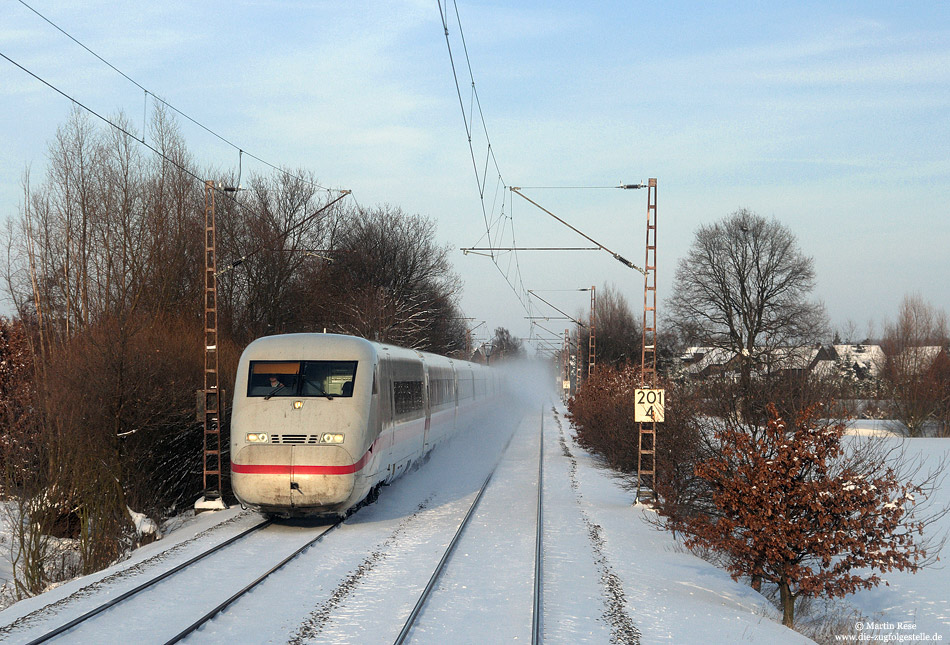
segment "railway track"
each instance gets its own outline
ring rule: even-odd
[[[342,517],[327,528],[322,531],[314,538],[280,561],[262,574],[206,613],[171,639],[167,641],[165,645],[170,645],[177,643],[212,619],[230,605],[249,592],[259,584],[316,543],[339,526],[343,521]]]
[[[535,557],[532,615],[532,645],[537,645],[543,641],[543,526],[544,442],[544,412],[542,408],[539,435],[538,475],[537,494]]]
[[[311,530],[301,544],[297,539],[291,552],[269,561],[266,570],[260,573],[258,568],[236,592],[222,599],[220,593],[197,599],[190,598],[185,608],[175,587],[183,576],[195,576],[195,570],[206,566],[212,572],[208,579],[213,580],[216,572],[220,571],[220,558],[228,558],[233,561],[232,551],[245,547],[252,552],[259,553],[266,550],[259,547],[246,546],[252,537],[267,534],[262,530],[274,525],[273,520],[265,520],[210,548],[169,570],[145,581],[63,624],[28,641],[28,645],[34,645],[61,640],[65,642],[109,642],[104,635],[115,630],[114,623],[122,623],[118,633],[129,638],[129,617],[137,615],[134,607],[135,603],[146,603],[152,612],[160,607],[174,605],[178,609],[169,613],[168,629],[162,634],[148,633],[147,642],[177,643],[198,629],[285,565],[318,542],[342,523],[342,519],[322,529],[313,537]],[[271,529],[271,533],[278,535],[277,541],[287,542],[282,535],[285,531]]]
[[[402,645],[410,640],[411,633],[416,626],[430,598],[437,587],[445,569],[452,557],[477,511],[483,496],[489,486],[498,467],[497,463],[486,478],[477,492],[469,508],[435,568],[427,584],[419,597],[395,640],[395,645]],[[536,511],[532,597],[531,602],[531,642],[536,645],[542,641],[543,585],[543,476],[543,450],[544,416],[543,411],[540,417]],[[511,440],[510,438],[501,455],[506,453]]]
[[[542,632],[544,434],[554,428],[536,413],[520,420],[514,432],[506,422],[494,430],[471,435],[454,453],[437,455],[433,476],[402,480],[386,503],[370,506],[340,528],[323,548],[303,553],[335,528],[279,524],[264,522],[249,527],[247,515],[233,531],[241,533],[156,577],[146,572],[156,570],[152,561],[125,576],[124,587],[112,579],[83,587],[90,590],[0,635],[0,640],[23,643],[66,642],[240,642],[241,638],[298,642],[391,642],[404,621],[405,634],[398,642],[447,642],[438,635],[447,628],[459,635],[483,618],[482,608],[516,597],[516,609],[488,630],[502,638],[508,633],[540,643]],[[421,590],[429,589],[409,618],[394,625],[393,616],[406,617],[416,600],[387,593],[391,589]],[[491,436],[498,440],[490,455],[474,456]],[[450,487],[440,470],[464,475]],[[150,578],[131,589],[132,575]],[[304,555],[278,575],[271,575],[299,555]],[[442,560],[430,577],[424,570]],[[188,556],[180,552],[170,566]],[[99,606],[85,611],[94,600]]]
[[[269,519],[251,527],[227,540],[208,549],[158,576],[144,582],[123,593],[115,598],[86,612],[64,624],[30,641],[27,645],[37,645],[48,641],[93,618],[103,612],[119,604],[204,559],[257,531],[262,529],[272,523]]]

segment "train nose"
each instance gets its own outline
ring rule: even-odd
[[[343,504],[348,501],[354,492],[358,467],[354,459],[345,448],[338,446],[295,446],[293,454],[293,473],[291,481],[291,502],[294,507],[307,508],[330,507]]]
[[[334,509],[349,502],[355,488],[358,465],[346,449],[340,446],[296,446],[250,445],[239,451],[232,463],[232,483],[235,494],[245,504],[261,508],[290,507],[303,511],[310,509],[317,511]]]

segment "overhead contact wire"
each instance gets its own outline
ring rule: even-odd
[[[466,60],[466,64],[470,75],[474,103],[477,108],[485,137],[487,146],[485,168],[483,172],[483,182],[487,182],[487,172],[488,162],[490,158],[498,175],[498,179],[503,188],[507,188],[497,161],[478,94],[477,88],[474,81],[474,77],[460,16],[457,0],[453,0],[459,30],[459,34]],[[520,294],[511,282],[507,273],[506,280],[515,292],[524,308],[530,313],[530,300],[524,296],[525,289],[520,269],[520,263],[514,237],[514,224],[513,217],[509,216],[512,234],[512,247],[516,249],[512,252],[516,268],[516,276],[521,288]]]
[[[22,65],[0,51],[0,56],[24,72],[73,103],[131,139],[141,144],[159,157],[203,185],[206,181],[191,170],[162,152],[144,140],[137,137],[126,129],[89,107]],[[335,199],[293,226],[281,235],[285,237],[304,222],[308,221],[327,208],[344,197],[352,194],[349,190],[335,189],[333,190],[341,194]],[[214,190],[233,202],[237,207],[246,212],[254,212],[252,208],[240,202],[229,193],[215,187]],[[234,268],[249,256],[246,256],[230,267]]]
[[[164,106],[172,110],[177,114],[234,149],[279,172],[288,177],[293,178],[329,192],[340,192],[339,189],[330,189],[305,178],[294,174],[242,149],[236,144],[211,129],[177,108],[146,88],[114,65],[80,41],[23,0],[17,1],[62,34],[145,93],[146,107],[147,112],[147,99],[149,95]],[[145,131],[144,126],[142,139],[131,137],[144,143]],[[78,104],[77,100],[69,99]]]
[[[477,164],[472,143],[472,130],[465,116],[464,101],[462,97],[457,72],[451,47],[448,28],[445,13],[442,8],[441,0],[437,0],[444,31],[451,67],[464,122],[477,185],[479,189],[480,200],[487,237],[489,247],[493,246],[491,238],[491,231],[485,206],[481,186],[481,182],[479,181]],[[494,262],[494,254],[492,251],[491,256]]]
[[[456,66],[449,36],[446,13],[439,0],[438,4],[455,84],[465,127],[485,226],[485,234],[478,239],[486,239],[490,258],[518,299],[522,306],[530,315],[531,309],[530,299],[526,298],[516,245],[513,241],[513,258],[509,258],[507,271],[501,267],[495,252],[496,242],[499,236],[504,236],[505,219],[511,220],[512,234],[514,240],[513,218],[504,216],[504,211],[497,217],[489,218],[485,200],[489,162],[493,165],[498,175],[498,181],[503,189],[507,188],[497,161],[476,87],[457,2],[454,5],[460,38],[471,83],[470,110],[466,113]],[[474,114],[477,107],[478,113],[487,146],[484,167],[480,175],[473,142]],[[514,276],[520,287],[520,291],[512,280],[511,263],[513,259],[515,266]],[[497,195],[491,209],[494,214],[497,203]],[[503,211],[505,199],[503,194],[502,207]],[[499,227],[502,231],[493,233]]]
[[[491,144],[486,123],[474,81],[474,75],[472,70],[469,56],[457,4],[457,0],[453,0],[459,27],[459,33],[463,48],[469,73],[472,80],[472,91],[475,103],[477,105],[480,118],[488,146],[488,151],[500,178],[501,172],[494,154],[494,150]]]

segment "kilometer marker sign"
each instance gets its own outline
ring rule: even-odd
[[[658,423],[664,421],[665,395],[665,390],[661,389],[635,389],[635,422],[654,422]]]

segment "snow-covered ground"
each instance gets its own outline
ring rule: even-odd
[[[571,526],[572,539],[549,548],[545,545],[546,557],[563,559],[566,573],[565,590],[571,586],[570,573],[574,571],[591,571],[589,561],[593,561],[595,575],[615,582],[624,599],[626,610],[640,634],[642,643],[803,643],[811,641],[780,625],[780,614],[760,595],[747,586],[735,582],[722,570],[681,549],[668,533],[659,531],[648,522],[652,511],[633,504],[634,495],[594,458],[574,444],[568,425],[560,413],[554,420],[554,437],[546,437],[546,444],[553,447],[547,485],[565,524]],[[585,625],[602,625],[601,617],[615,601],[601,586],[600,597],[588,597],[577,613]],[[595,633],[591,642],[609,642],[609,633]],[[550,640],[547,628],[552,626],[546,610],[546,640]],[[586,639],[558,639],[553,642],[579,642]]]
[[[410,638],[411,642],[462,643],[529,642],[539,444],[543,424],[544,474],[543,640],[550,643],[611,642],[673,643],[805,643],[808,639],[780,625],[780,615],[765,598],[711,564],[683,550],[669,535],[648,524],[650,510],[633,504],[633,493],[574,442],[563,409],[537,401],[486,421],[436,451],[427,465],[385,488],[378,502],[359,511],[339,528],[188,639],[194,643],[334,642],[363,643],[392,642],[492,464],[499,465],[470,525]],[[0,640],[23,643],[62,623],[103,597],[120,593],[135,580],[153,576],[252,524],[257,516],[236,508],[194,517],[160,541],[137,550],[130,560],[0,611]],[[899,633],[935,633],[950,641],[950,576],[941,569],[915,575],[887,575],[891,585],[856,595],[849,600],[869,617],[880,622],[916,621],[916,628]],[[213,587],[237,587],[237,568],[224,563],[202,579],[176,583],[172,592],[181,604],[196,604]],[[157,633],[168,616],[141,608],[123,619],[139,627],[138,635]],[[908,446],[933,460],[950,444],[936,440],[909,440]],[[322,527],[305,523],[283,528],[288,542]],[[245,561],[264,560],[262,555],[242,549],[229,557]],[[96,642],[90,634],[80,640],[65,637],[62,642]]]
[[[919,634],[942,635],[942,642],[950,642],[950,569],[950,546],[944,545],[939,562],[914,574],[907,572],[892,572],[881,575],[887,583],[873,589],[860,591],[846,600],[874,621],[894,626],[876,630],[884,634]],[[921,462],[921,475],[944,464],[947,468],[942,484],[935,493],[932,500],[934,510],[950,506],[950,439],[917,438],[907,439],[883,436],[875,440],[904,450],[907,459]],[[927,527],[924,536],[936,540],[950,533],[950,513],[938,522]]]

